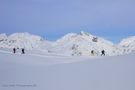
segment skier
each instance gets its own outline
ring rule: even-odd
[[[105,57],[105,50],[102,50],[101,52],[101,56],[103,56],[104,55]]]
[[[24,48],[22,48],[22,54],[25,54]]]
[[[91,53],[92,56],[94,56],[94,50],[92,50]]]
[[[16,48],[13,48],[13,52],[15,55],[16,51]]]

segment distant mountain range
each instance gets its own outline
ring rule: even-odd
[[[70,33],[66,35],[54,42],[48,41],[43,39],[42,37],[34,35],[27,33],[15,33],[11,35],[7,36],[6,34],[0,34],[0,48],[14,48],[14,47],[19,49],[20,48],[24,48],[28,50],[32,50],[35,49],[48,51],[48,53],[56,53],[69,55],[76,56],[80,55],[85,56],[98,56],[100,55],[102,50],[105,50],[106,54],[106,55],[110,56],[117,55],[127,54],[130,53],[135,52],[135,36],[130,37],[126,39],[123,39],[120,43],[116,45],[112,43],[112,42],[105,39],[104,38],[93,35],[90,34],[82,31],[81,30],[80,34],[72,33]],[[94,52],[94,54],[91,54],[92,49]]]

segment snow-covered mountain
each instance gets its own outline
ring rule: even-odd
[[[92,52],[90,51],[94,50],[94,54],[95,56],[100,55],[102,50],[105,50],[107,55],[116,55],[121,54],[121,49],[116,47],[113,43],[100,37],[91,35],[91,34],[86,33],[82,31],[81,30],[80,34],[70,33],[66,35],[60,39],[56,41],[53,49],[51,50],[55,50],[53,51],[58,53],[60,52],[65,53],[69,55],[85,55],[89,56],[90,55],[94,55],[90,53]]]
[[[120,45],[123,49],[123,52],[127,54],[128,53],[135,52],[135,36],[133,36],[122,40],[119,44],[119,47]]]
[[[110,56],[117,55],[126,54],[135,51],[135,36],[127,39],[122,40],[119,45],[115,45],[111,42],[107,40],[97,36],[81,31],[80,34],[72,33],[70,33],[66,35],[54,42],[51,42],[43,39],[42,37],[34,35],[27,33],[15,33],[11,35],[7,36],[6,34],[0,34],[0,48],[24,48],[28,50],[37,49],[44,52],[45,51],[49,53],[56,54],[60,54],[76,56],[80,55],[87,56],[97,56],[101,55],[101,51],[105,49],[106,55]],[[95,51],[94,52],[92,55],[91,51]]]
[[[15,33],[13,34],[9,36],[8,36],[5,34],[0,34],[0,47],[5,48],[15,48],[13,47],[18,48],[24,48],[28,50],[33,49],[37,49],[41,48],[46,45],[46,46],[50,46],[48,45],[49,43],[39,36],[34,35],[27,33]]]

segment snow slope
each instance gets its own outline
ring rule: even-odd
[[[13,47],[18,48],[24,48],[28,50],[35,49],[41,49],[42,47],[46,47],[50,46],[49,42],[44,40],[39,36],[34,35],[27,33],[15,33],[13,34],[9,36],[8,36],[5,34],[0,34],[0,47],[5,48],[15,48]]]
[[[126,53],[128,53],[135,52],[135,36],[133,36],[122,40],[119,44],[119,47],[120,45],[123,49],[123,52]]]
[[[22,55],[18,53],[17,54],[13,54],[6,50],[0,50],[0,90],[135,90],[135,84],[134,86],[135,80],[135,59],[134,61],[135,56],[134,53],[132,54],[122,56],[106,57],[66,57],[68,56],[63,57],[59,56],[37,55],[33,54],[29,55],[29,54]]]
[[[56,52],[58,53],[60,52],[65,53],[71,55],[78,55],[89,56],[91,55],[91,51],[94,50],[94,54],[95,52],[94,56],[98,56],[101,55],[101,51],[104,50],[105,50],[107,55],[111,56],[115,55],[119,55],[123,53],[121,53],[121,48],[119,48],[116,46],[111,42],[100,37],[92,35],[82,31],[82,32],[79,33],[81,34],[70,33],[66,35],[60,39],[56,41],[53,49],[51,50]],[[96,37],[98,39],[97,42],[94,42],[93,39],[94,38]]]

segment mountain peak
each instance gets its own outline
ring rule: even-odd
[[[81,30],[80,35],[84,36],[83,35],[89,36],[90,34],[86,32],[82,31]]]

